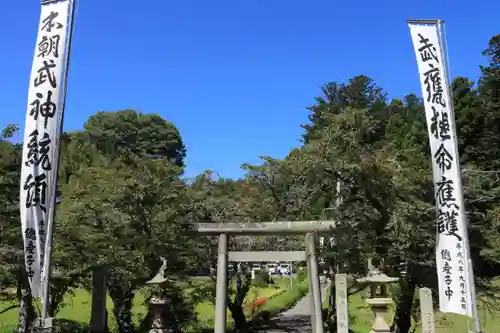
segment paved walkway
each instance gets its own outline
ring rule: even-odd
[[[311,316],[312,296],[309,292],[305,297],[298,301],[294,307],[272,319],[265,327],[261,327],[258,331],[272,333],[308,333],[312,332],[311,325]],[[323,284],[321,293],[323,300],[328,296],[328,290],[329,284],[327,280]]]

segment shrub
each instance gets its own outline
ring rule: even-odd
[[[268,285],[270,280],[270,276],[268,272],[265,270],[257,270],[255,273],[255,278],[253,282],[254,285],[258,287],[264,287]]]
[[[296,278],[298,282],[302,282],[302,281],[306,280],[307,276],[308,276],[306,268],[300,267],[302,268],[298,268],[297,274],[297,278]]]

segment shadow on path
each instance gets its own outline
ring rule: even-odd
[[[292,332],[296,333],[303,332],[311,332],[311,319],[310,315],[296,315],[290,316],[285,314],[272,319],[267,322],[259,327],[252,330],[255,332],[266,332],[273,333]]]

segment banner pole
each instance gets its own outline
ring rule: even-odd
[[[61,113],[58,137],[56,141],[56,150],[54,155],[57,156],[57,161],[55,165],[55,183],[56,189],[52,194],[51,201],[52,209],[47,226],[46,242],[45,247],[44,264],[45,268],[44,273],[45,277],[43,281],[42,290],[43,293],[41,318],[43,327],[46,328],[46,321],[49,313],[51,264],[52,254],[53,226],[55,218],[56,208],[57,187],[58,181],[60,162],[60,149],[61,137],[64,121],[64,116],[66,101],[67,84],[70,59],[71,45],[73,32],[76,0],[69,0],[70,2],[67,40],[64,64],[65,67],[64,72],[61,102]],[[52,0],[42,0],[41,5],[52,3],[58,1]]]
[[[475,283],[475,280],[471,255],[469,236],[469,222],[465,208],[464,206],[463,208],[465,219],[465,225],[466,229],[464,233],[464,247],[467,257],[467,267],[470,284],[469,285],[469,289],[471,300],[471,310],[475,328],[474,332],[481,333],[480,323],[477,306]],[[444,27],[444,21],[439,20],[436,22],[439,39],[443,53],[443,58],[444,80],[446,80],[449,93],[451,108],[452,112],[455,113],[453,105],[453,98],[451,86],[451,77],[449,67],[448,51],[446,37],[443,33]],[[457,178],[460,183],[459,188],[463,194],[463,185],[462,185],[461,176]],[[453,122],[453,127],[456,128],[455,121],[455,117],[451,117],[451,121]],[[458,143],[456,146],[455,156],[458,156]]]
[[[439,24],[439,22],[443,22],[444,24],[444,21],[439,19],[408,19],[405,21],[409,24],[425,24],[432,25]]]

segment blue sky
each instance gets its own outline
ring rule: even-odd
[[[498,0],[478,0],[460,5],[460,1],[440,0],[401,1],[263,0],[166,1],[162,0],[81,0],[77,10],[64,130],[80,129],[87,118],[96,111],[133,108],[146,113],[157,113],[175,124],[180,130],[188,150],[187,176],[192,176],[206,169],[216,170],[222,177],[238,177],[243,174],[239,167],[243,163],[258,163],[258,155],[284,157],[290,149],[298,145],[302,131],[299,125],[306,122],[308,113],[305,107],[311,104],[321,85],[329,81],[344,81],[358,74],[369,75],[393,97],[420,92],[417,69],[408,28],[405,22],[406,18],[440,18],[446,20],[452,76],[465,76],[476,80],[479,74],[479,65],[486,60],[480,55],[488,41],[498,30]],[[0,127],[9,123],[24,124],[29,78],[40,9],[39,0],[3,1],[0,28],[3,32],[0,71],[5,77],[0,83],[1,98]]]

